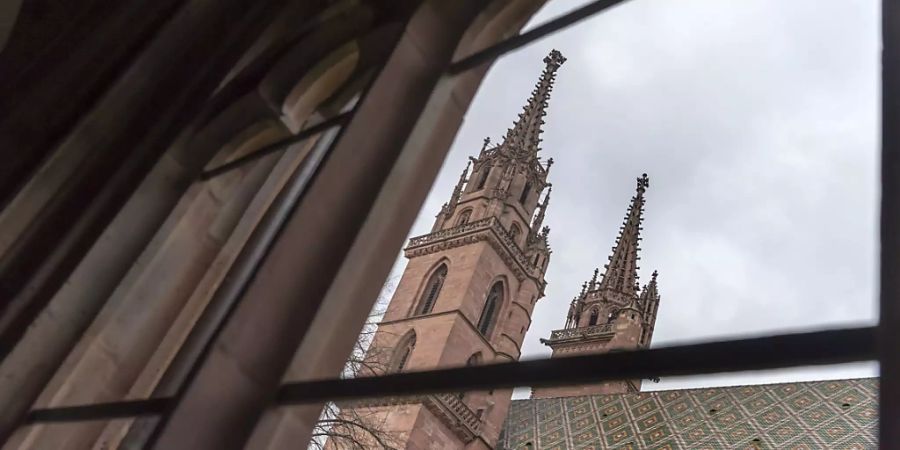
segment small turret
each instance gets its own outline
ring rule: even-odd
[[[589,284],[589,291],[594,291],[597,285],[597,281],[599,272],[599,268],[595,268],[592,278]]]
[[[654,270],[651,277],[651,280],[642,290],[640,298],[640,304],[643,310],[643,314],[645,325],[644,332],[641,338],[641,347],[647,347],[651,341],[660,300],[660,296],[658,292],[658,286],[657,282],[658,272]]]

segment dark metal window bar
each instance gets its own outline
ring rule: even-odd
[[[284,384],[280,389],[275,404],[284,405],[330,400],[346,400],[385,396],[396,396],[469,390],[572,384],[620,379],[688,375],[783,368],[801,365],[822,365],[870,360],[876,358],[876,327],[851,328],[657,348],[636,351],[517,362],[403,373],[372,377],[318,380]],[[33,410],[26,419],[28,423],[96,420],[158,414],[175,399],[168,397],[148,400],[109,403]]]
[[[657,348],[636,351],[415,372],[363,378],[318,380],[284,384],[275,403],[282,405],[331,400],[505,387],[562,385],[615,379],[691,375],[878,360],[881,368],[880,395],[880,440],[883,448],[895,448],[900,442],[900,357],[897,351],[897,332],[900,328],[900,219],[900,130],[892,125],[900,119],[900,6],[893,2],[882,2],[883,63],[882,82],[882,163],[880,321],[878,326],[820,331]],[[25,420],[26,424],[99,420],[164,414],[176,399],[172,397],[31,410]],[[452,64],[446,72],[455,75],[489,62],[505,54],[567,27],[623,1],[599,0],[545,23],[527,32],[496,44]],[[290,138],[203,173],[200,178],[208,179],[255,159],[346,123],[352,113],[343,113],[306,129]]]

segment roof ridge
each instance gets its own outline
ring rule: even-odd
[[[642,391],[641,393],[678,391],[693,390],[704,390],[730,388],[750,387],[763,386],[772,386],[794,384],[801,384],[816,383],[832,381],[850,381],[873,380],[877,380],[881,377],[874,377],[837,378],[831,378],[812,380],[804,380],[780,382],[771,382],[752,384],[743,384],[716,386],[701,387],[693,388],[671,389],[664,389],[653,391]]]
[[[832,379],[808,380],[751,384],[744,384],[721,386],[714,386],[693,388],[665,389],[658,390],[609,394],[590,394],[571,396],[549,397],[537,399],[532,398],[520,399],[513,399],[512,402],[523,401],[529,401],[581,397],[585,397],[597,395],[625,395],[644,394],[661,393],[677,391],[700,391],[714,389],[726,389],[746,387],[769,386],[773,386],[795,384],[806,384],[833,381],[857,381],[880,380],[879,376],[873,377],[838,378]]]

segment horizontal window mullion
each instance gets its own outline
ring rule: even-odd
[[[302,130],[298,133],[285,139],[266,146],[234,160],[203,172],[199,176],[200,180],[205,181],[227,172],[234,170],[246,164],[273,153],[287,149],[291,145],[299,143],[323,132],[335,127],[342,126],[347,123],[353,111],[347,111]]]
[[[608,8],[623,2],[625,0],[598,0],[544,23],[524,33],[509,38],[477,52],[451,64],[446,73],[456,75],[491,61],[509,52],[525,46],[546,36],[566,28],[580,21],[588,18]]]
[[[161,397],[144,400],[132,400],[119,402],[99,403],[94,404],[40,409],[32,410],[26,417],[24,423],[29,424],[47,422],[73,422],[99,420],[106,420],[116,418],[132,417],[163,414],[172,403],[172,397]]]
[[[279,391],[278,402],[284,404],[389,396],[415,395],[429,393],[502,388],[570,385],[601,382],[607,380],[693,375],[844,363],[875,359],[875,327],[831,330],[666,347],[643,350],[537,360],[394,374],[376,377],[286,383]]]
[[[835,364],[872,360],[876,358],[876,326],[789,334],[665,347],[642,350],[433,370],[349,379],[335,379],[288,383],[280,388],[276,402],[281,405],[355,399],[530,386],[558,386],[601,382],[606,380],[648,378],[774,369],[801,366]],[[26,419],[27,423],[100,420],[162,413],[173,401],[171,397],[153,399],[33,410]]]

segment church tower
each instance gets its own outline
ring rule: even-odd
[[[639,290],[638,277],[639,245],[645,192],[649,186],[648,176],[644,173],[637,181],[636,194],[632,199],[603,275],[602,279],[598,282],[599,269],[595,269],[592,278],[583,284],[580,293],[571,301],[564,329],[552,331],[550,338],[540,341],[552,349],[552,357],[556,357],[639,349],[648,347],[651,341],[660,298],[657,285],[657,271],[653,272],[650,282]],[[604,382],[590,385],[536,388],[532,392],[532,398],[543,398],[633,392],[640,391],[641,379]]]
[[[412,238],[404,252],[409,261],[367,353],[368,369],[373,372],[397,372],[518,360],[536,301],[544,296],[544,275],[549,260],[548,227],[542,226],[551,194],[547,176],[553,159],[543,160],[539,155],[543,120],[557,70],[566,60],[556,49],[544,58],[545,67],[523,111],[500,143],[492,146],[487,138],[476,159],[472,157],[447,201],[442,207],[429,234]],[[396,448],[419,449],[443,448],[494,449],[511,400],[511,389],[430,395],[413,398],[379,399],[365,405],[368,417],[379,413],[384,427],[396,436]]]

